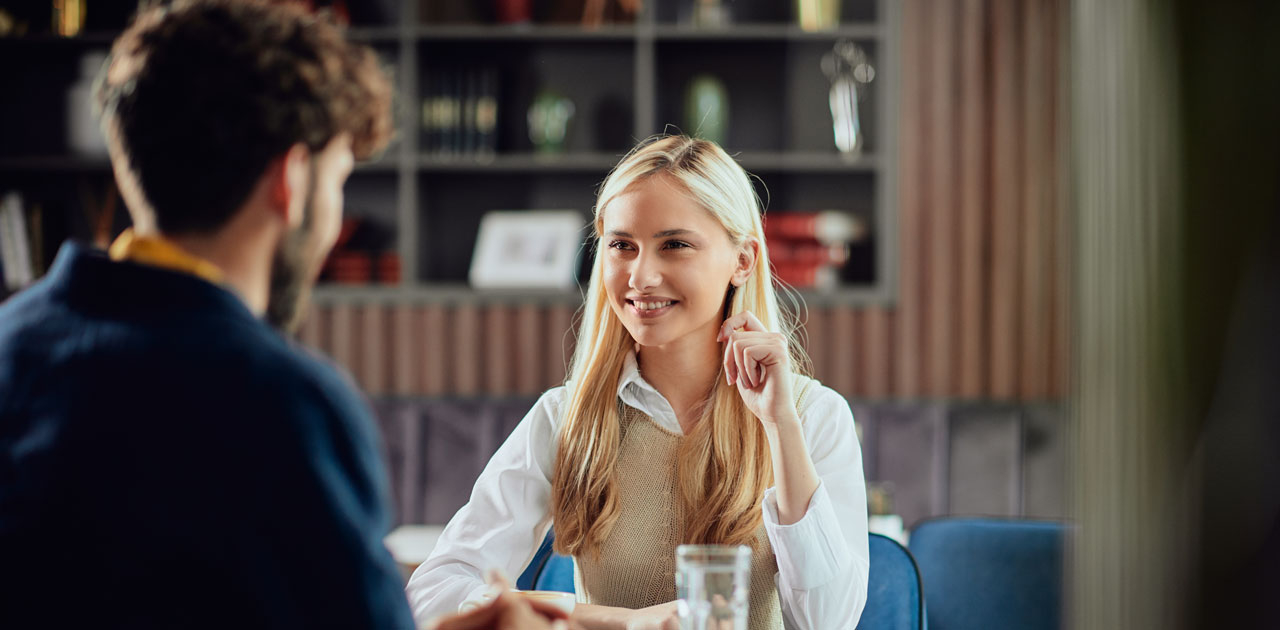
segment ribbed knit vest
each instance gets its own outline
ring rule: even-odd
[[[617,470],[620,513],[596,560],[588,553],[575,558],[575,584],[579,602],[636,609],[670,602],[676,598],[675,575],[675,554],[684,530],[684,516],[678,488],[676,458],[682,436],[664,429],[645,413],[623,405],[621,416],[621,439]],[[749,601],[749,630],[778,630],[784,626],[775,581],[778,567],[763,525],[756,531],[756,544],[752,559]],[[794,382],[798,402],[802,400],[812,380],[800,376]]]

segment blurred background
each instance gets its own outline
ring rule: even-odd
[[[899,537],[928,519],[956,515],[1051,519],[1068,527],[1063,623],[1085,628],[1277,626],[1280,579],[1280,406],[1277,393],[1277,213],[1280,208],[1280,4],[1120,0],[333,0],[312,2],[377,51],[396,84],[398,137],[381,158],[358,168],[346,186],[347,221],[299,337],[347,368],[375,406],[385,436],[399,524],[442,524],[462,505],[484,463],[543,390],[562,382],[591,249],[585,237],[595,191],[613,164],[640,138],[678,130],[719,141],[753,176],[765,206],[772,265],[800,297],[797,308],[816,376],[849,399],[861,433],[874,529]],[[94,76],[137,2],[0,1],[0,299],[39,278],[67,237],[104,246],[128,225],[87,100]]]

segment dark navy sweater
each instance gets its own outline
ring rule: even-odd
[[[108,258],[68,243],[45,278],[0,306],[0,628],[413,628],[398,571],[381,541],[388,527],[388,495],[375,427],[363,401],[337,370],[305,353],[254,316],[234,294],[194,276]]]

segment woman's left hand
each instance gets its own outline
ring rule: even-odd
[[[790,355],[785,335],[768,331],[753,313],[745,311],[727,318],[722,325],[718,340],[725,343],[723,364],[728,383],[735,384],[747,407],[766,425],[775,425],[781,422],[798,421],[792,392]]]

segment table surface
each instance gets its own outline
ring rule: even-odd
[[[405,567],[414,568],[426,560],[438,541],[444,529],[444,525],[405,525],[395,529],[384,539],[384,543],[396,561]]]

